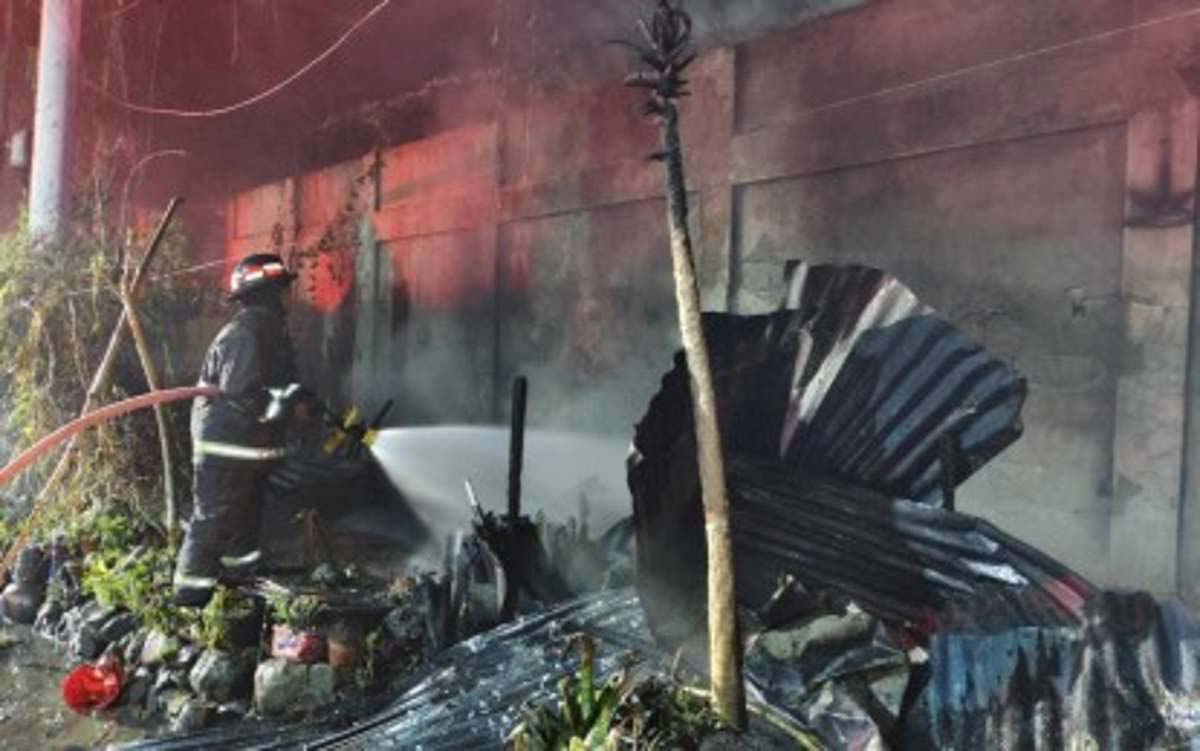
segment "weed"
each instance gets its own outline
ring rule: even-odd
[[[591,637],[581,636],[572,641],[579,647],[581,654],[578,676],[565,678],[559,683],[559,697],[556,711],[547,707],[523,708],[524,719],[509,736],[510,748],[516,751],[671,751],[698,748],[703,739],[723,727],[704,697],[677,682],[655,679],[633,681],[624,670],[602,682],[596,674],[595,645]]]
[[[169,633],[181,633],[196,622],[196,615],[189,610],[176,607],[172,601],[171,578],[174,564],[173,557],[168,550],[161,548],[142,549],[122,556],[119,551],[111,548],[90,553],[85,559],[82,585],[102,606],[123,608],[135,614],[144,625]]]
[[[366,690],[372,686],[378,678],[379,668],[383,661],[382,649],[384,636],[383,627],[381,626],[368,633],[363,642],[358,665],[355,672],[355,683],[362,690]]]
[[[312,595],[304,595],[293,597],[283,594],[276,594],[269,597],[268,602],[271,608],[275,622],[287,625],[294,631],[306,631],[315,628],[325,609],[323,603],[316,597]]]
[[[239,646],[234,641],[234,631],[238,625],[252,616],[255,610],[254,603],[249,597],[219,585],[215,590],[212,597],[202,611],[197,629],[198,640],[206,649],[230,652]]]
[[[18,451],[75,417],[91,385],[92,375],[104,356],[109,336],[122,311],[117,285],[129,248],[111,239],[125,234],[104,229],[107,214],[96,201],[78,201],[78,221],[55,242],[32,243],[22,220],[16,230],[0,235],[0,350],[6,354],[0,366],[0,408],[5,412],[4,441]],[[97,507],[139,520],[138,526],[156,526],[161,515],[162,468],[159,459],[157,428],[152,414],[144,411],[81,433],[72,469],[39,515],[33,533],[41,537],[73,520],[81,510]],[[197,293],[198,286],[178,283],[172,276],[161,276],[146,284],[138,305],[166,383],[181,380],[173,370],[169,332],[173,322],[190,317],[209,299]],[[128,341],[119,353],[109,388],[96,396],[101,403],[146,390],[140,363]],[[18,501],[32,497],[43,484],[56,457],[53,452],[17,479],[12,490]],[[171,231],[161,249],[157,267],[184,265],[186,242],[180,231]],[[169,410],[177,436],[186,433],[186,415],[183,410]],[[171,469],[184,475],[189,471],[186,461]],[[185,476],[176,485],[187,487]]]
[[[604,751],[617,748],[618,737],[614,732],[613,721],[628,695],[630,684],[626,673],[620,673],[602,684],[598,683],[595,668],[595,642],[585,634],[573,640],[580,650],[580,663],[577,677],[565,677],[559,683],[558,711],[554,712],[545,707],[524,708],[525,718],[509,737],[515,751]]]

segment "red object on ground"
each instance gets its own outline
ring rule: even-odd
[[[118,661],[106,661],[95,664],[85,664],[78,667],[67,676],[62,685],[62,695],[65,703],[74,711],[81,714],[87,714],[92,711],[105,709],[113,704],[120,695],[123,681],[123,669]]]
[[[271,651],[272,656],[285,659],[291,662],[309,664],[324,661],[326,653],[326,642],[322,634],[306,631],[298,632],[285,625],[278,624],[273,627]]]

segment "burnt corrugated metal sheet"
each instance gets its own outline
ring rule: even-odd
[[[1200,623],[1177,602],[1156,603],[1148,594],[1105,594],[1092,602],[1086,627],[1015,627],[1000,631],[967,630],[937,634],[929,646],[928,681],[905,721],[905,748],[971,749],[1000,748],[1016,751],[1048,751],[1062,749],[1109,749],[1130,751],[1200,748]]]
[[[942,468],[938,442],[945,434],[956,442],[958,458],[953,469],[956,485],[1018,438],[1021,432],[1020,412],[1026,393],[1026,382],[1014,371],[919,302],[910,290],[880,270],[859,266],[800,266],[791,274],[783,310],[772,324],[781,330],[775,345],[793,360],[789,400],[780,438],[780,456],[789,464],[850,479],[856,484],[915,501],[939,503]]]
[[[750,603],[767,603],[782,576],[793,573],[810,589],[837,591],[866,610],[894,622],[909,622],[932,626],[952,602],[981,612],[981,617],[1001,623],[1074,624],[1082,620],[1085,601],[1092,593],[1092,587],[1057,561],[1016,541],[986,521],[858,488],[799,477],[780,464],[731,456],[728,469],[735,555],[739,571],[747,572],[739,579],[738,594]]]
[[[445,650],[412,675],[404,676],[386,706],[344,729],[333,729],[328,722],[318,726],[256,728],[239,725],[191,736],[142,741],[120,746],[121,751],[180,751],[184,749],[256,749],[260,751],[294,749],[341,751],[393,749],[397,751],[502,751],[506,738],[520,721],[522,704],[547,702],[557,695],[559,679],[578,672],[579,660],[577,650],[567,648],[572,635],[585,632],[596,640],[597,673],[605,677],[625,666],[631,651],[666,665],[670,657],[657,650],[645,626],[638,599],[630,589],[594,594],[493,630]]]
[[[868,611],[894,621],[918,621],[932,630],[935,615],[957,601],[987,604],[999,619],[1016,618],[1041,625],[1077,621],[1091,586],[1063,566],[982,521],[942,509],[942,436],[951,436],[956,449],[947,482],[953,488],[1019,437],[1026,382],[1013,370],[922,305],[908,289],[882,272],[860,266],[799,266],[793,271],[782,310],[768,316],[707,315],[705,321],[727,457],[734,543],[739,563],[738,596],[743,606],[762,607],[784,574],[794,575],[807,589],[828,591],[853,600]],[[629,476],[638,528],[640,581],[650,619],[660,637],[682,642],[703,625],[704,547],[687,368],[680,354],[638,428]]]

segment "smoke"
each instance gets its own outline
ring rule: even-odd
[[[469,528],[474,516],[463,483],[470,480],[483,510],[503,513],[507,507],[509,429],[481,426],[441,426],[384,429],[371,449],[389,481],[403,494],[414,512],[431,531],[436,542],[456,530]],[[631,504],[625,482],[627,443],[607,437],[562,431],[528,430],[525,437],[525,458],[522,476],[522,512],[531,516],[542,512],[550,522],[563,522],[575,515],[596,535],[631,513]]]

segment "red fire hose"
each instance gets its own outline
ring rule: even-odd
[[[9,482],[42,455],[89,427],[137,410],[161,404],[193,399],[200,396],[216,397],[218,391],[215,387],[203,386],[159,390],[111,404],[87,413],[42,438],[10,462],[0,470],[0,486]]]

